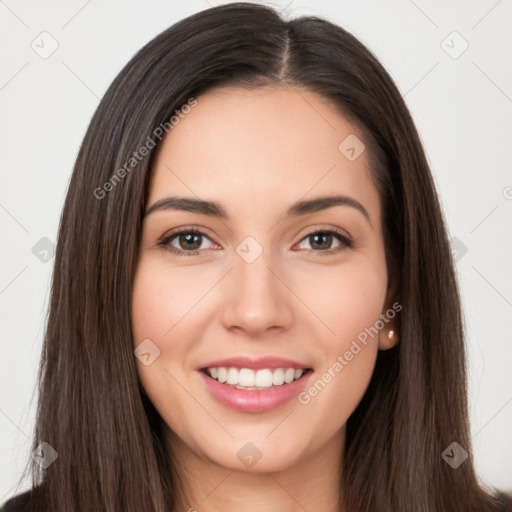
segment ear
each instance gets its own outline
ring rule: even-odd
[[[399,331],[400,325],[400,312],[402,309],[402,305],[397,299],[398,285],[395,280],[389,287],[384,309],[381,316],[382,321],[384,325],[379,332],[378,346],[379,350],[387,350],[396,346],[400,339],[400,335]]]

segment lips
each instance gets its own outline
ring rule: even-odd
[[[306,364],[282,358],[266,357],[254,360],[246,357],[236,357],[211,362],[198,369],[202,380],[214,398],[223,405],[241,412],[263,412],[275,409],[289,401],[303,389],[313,370]]]
[[[205,370],[206,368],[217,367],[223,367],[246,368],[256,370],[268,368],[270,369],[281,368],[287,368],[304,369],[309,368],[309,365],[304,363],[299,362],[288,359],[269,356],[256,359],[252,359],[244,356],[239,356],[210,362],[200,367],[199,370]]]

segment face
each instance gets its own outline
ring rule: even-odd
[[[299,464],[323,450],[343,447],[345,423],[360,401],[370,381],[378,349],[389,348],[387,337],[375,330],[394,323],[381,317],[390,306],[379,195],[369,175],[367,153],[357,145],[357,132],[322,97],[302,89],[267,87],[251,91],[235,88],[214,89],[197,98],[197,104],[180,118],[160,147],[152,170],[132,302],[134,346],[142,356],[137,359],[139,375],[146,393],[164,420],[167,438],[191,456],[230,469],[246,471],[279,471]],[[316,201],[321,198],[339,196],[341,201]]]

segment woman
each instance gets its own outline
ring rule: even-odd
[[[31,471],[34,489],[6,504],[4,510],[80,510],[136,511],[215,510],[474,511],[510,510],[510,497],[482,489],[475,476],[468,432],[464,348],[460,304],[447,235],[435,188],[415,126],[393,81],[371,53],[348,32],[313,16],[284,22],[271,8],[243,3],[210,8],[175,24],[141,49],[116,78],[97,109],[78,155],[63,211],[58,240],[49,317],[40,372],[41,390]]]

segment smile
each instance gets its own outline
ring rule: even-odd
[[[250,390],[267,390],[270,388],[281,386],[285,384],[289,384],[294,381],[300,379],[307,369],[283,368],[279,368],[273,369],[267,368],[256,370],[248,368],[222,367],[212,367],[205,370],[210,377],[218,382],[232,386],[237,389]]]
[[[261,413],[271,411],[287,404],[305,388],[313,373],[313,369],[306,364],[288,359],[267,356],[256,360],[241,356],[222,360],[212,361],[198,368],[198,373],[210,395],[218,403],[233,410],[246,413]]]

